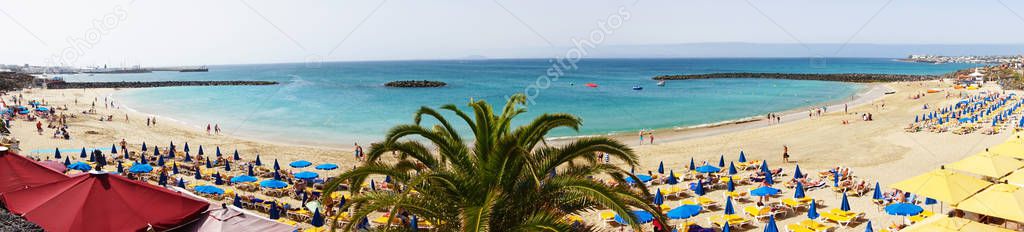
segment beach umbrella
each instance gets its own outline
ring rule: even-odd
[[[276,202],[271,202],[270,204],[270,208],[268,214],[268,218],[272,220],[276,220],[280,218],[280,211],[278,207]]]
[[[158,181],[158,185],[162,186],[166,186],[167,184],[167,179],[168,177],[165,172],[161,172]]]
[[[770,170],[766,161],[767,160],[763,160],[762,163],[761,168],[760,166],[761,171],[767,173],[771,173],[771,170]]]
[[[71,163],[69,157],[65,157],[65,159],[64,163],[65,167],[70,165]]]
[[[301,172],[294,174],[294,177],[300,179],[309,180],[314,179],[318,177],[318,174],[314,172],[304,171],[305,172]]]
[[[204,155],[204,150],[202,145],[200,145],[198,150],[197,154],[200,156]]]
[[[140,162],[143,163],[148,163],[148,159],[145,157],[145,153],[140,153]]]
[[[300,160],[292,162],[289,164],[291,167],[298,168],[303,168],[312,165],[312,163],[308,161],[303,160]]]
[[[720,159],[718,163],[718,167],[723,168],[725,167],[724,155],[720,155]]]
[[[727,183],[727,190],[728,192],[732,192],[735,191],[735,184],[732,177],[730,176]]]
[[[724,208],[724,214],[726,215],[730,215],[735,214],[734,206],[733,205],[731,196],[728,196],[726,202],[726,204]]]
[[[117,170],[118,173],[124,173],[124,169],[123,165],[121,161],[118,161]]]
[[[222,157],[222,154],[220,149],[219,146],[216,146],[215,151],[216,156],[218,157]]]
[[[384,183],[391,183],[392,181],[391,177],[389,176],[391,175],[387,175],[386,177],[385,175]],[[641,180],[643,180],[642,178]]]
[[[154,150],[154,156],[162,156],[159,151],[159,148],[156,146],[152,146],[154,147],[153,152]]]
[[[241,175],[239,176],[231,177],[230,182],[235,183],[239,183],[256,182],[258,179],[256,177],[247,175]]]
[[[201,180],[202,179],[201,170],[197,168],[195,172],[194,173],[194,179],[199,180]]]
[[[187,152],[186,152],[184,160],[186,162],[192,162],[192,159],[189,153]]]
[[[743,163],[747,162],[747,160],[745,156],[744,151],[741,150],[740,153],[738,160],[740,162],[745,162]]]
[[[89,161],[92,162],[96,162],[96,159],[94,154],[92,153],[90,153],[89,156]]]
[[[715,173],[720,171],[721,169],[717,167],[709,165],[705,165],[698,167],[694,170],[700,173]]]
[[[312,217],[311,218],[311,225],[313,225],[315,227],[322,227],[324,224],[324,219],[319,210],[319,208],[318,208],[314,210],[314,213]]]
[[[956,208],[962,210],[975,213],[1019,222],[1024,221],[1024,207],[1020,207],[1024,202],[1024,191],[1018,186],[1010,184],[1000,183],[992,186],[959,203]]]
[[[173,162],[172,165],[172,174],[179,174],[179,170],[177,165],[176,162]]]
[[[908,203],[896,203],[888,205],[884,208],[887,213],[891,215],[902,216],[912,216],[917,215],[923,212],[923,208],[917,205]]]
[[[203,186],[199,186],[195,187],[195,191],[200,193],[209,194],[219,195],[224,194],[224,190],[218,187],[209,185],[201,185]]]
[[[172,147],[173,148],[169,149],[168,154],[168,158],[173,158],[171,159],[175,158],[175,149]]]
[[[157,162],[157,166],[164,166],[165,162],[163,156],[159,156]]]
[[[59,148],[55,148],[55,152],[54,155],[55,159],[59,159],[63,157],[61,156]]]
[[[778,194],[781,190],[767,186],[763,186],[758,188],[757,188],[750,191],[751,196],[765,196]]]
[[[726,221],[723,226],[722,231],[723,232],[731,232],[729,223],[727,222],[729,221]]]
[[[925,205],[931,205],[939,203],[936,200],[929,197],[926,197],[925,201],[924,202]]]
[[[635,174],[635,167],[631,166],[630,174],[631,172],[631,174]]]
[[[672,209],[667,212],[666,216],[671,219],[686,219],[691,218],[699,214],[702,209],[703,208],[699,205],[688,204],[690,205],[682,205]]]
[[[280,170],[280,166],[278,161],[275,157],[274,163],[274,167],[273,165],[275,171]]]
[[[220,185],[224,184],[224,182],[221,177],[221,176],[218,171],[218,173],[214,173],[213,176],[215,180],[215,182],[214,180],[215,185]]]
[[[88,156],[87,153],[86,148],[83,147],[80,152],[80,158],[86,158]]]
[[[132,173],[148,173],[152,171],[153,171],[153,167],[149,164],[135,163],[130,167],[129,172]]]
[[[869,220],[866,225],[865,232],[874,232],[873,228],[872,221]]]
[[[376,185],[374,181],[374,180],[371,179],[370,185],[371,191],[376,191]]]
[[[249,165],[248,168],[248,172],[247,174],[251,176],[255,176],[254,172],[253,168],[254,169],[252,165]]]
[[[237,161],[237,160],[241,160],[241,158],[237,150],[238,149],[234,150],[233,159]]]
[[[820,215],[817,211],[817,206],[816,201],[812,199],[809,208],[808,206],[808,210],[807,217],[810,219],[816,219],[821,216]]]
[[[801,178],[803,177],[803,173],[802,173],[798,164],[797,164],[794,171],[794,178]]]
[[[410,229],[414,232],[418,231],[418,227],[417,223],[418,219],[417,219],[416,215],[412,215],[410,222]]]
[[[186,188],[186,186],[184,182],[183,178],[178,178],[177,186],[181,188]]]
[[[320,170],[333,170],[338,168],[338,165],[329,163],[324,163],[326,164],[321,164],[316,166],[315,169]]]
[[[664,165],[662,160],[660,163],[659,161],[659,165],[657,170],[659,174],[664,174]]]
[[[255,161],[255,165],[260,166],[262,166],[262,163],[259,155],[258,153]]]
[[[148,150],[147,147],[146,143],[144,141],[141,147],[141,151],[146,151]]]
[[[204,158],[206,162],[205,163],[206,168],[213,168],[211,160],[210,161],[209,157],[206,157]]]
[[[667,184],[672,185],[678,184],[678,182],[677,178],[674,174],[674,171],[672,170],[670,170],[670,174],[668,179],[666,182]]]
[[[693,158],[691,156],[691,158],[689,166],[690,171],[691,170],[695,170],[696,168],[695,163]]]
[[[66,168],[70,169],[84,171],[88,171],[92,169],[92,167],[86,163],[84,162],[79,161],[71,164]]]
[[[700,195],[698,196],[703,196],[705,193],[702,180],[699,179],[697,183],[695,185],[691,185],[691,190],[693,190],[695,194]]]
[[[729,169],[728,170],[728,174],[730,175],[734,175],[738,173],[738,172],[733,162],[730,161]]]
[[[779,230],[776,224],[775,216],[774,215],[770,215],[769,221],[766,225],[764,231],[765,232],[779,232]]]
[[[175,150],[175,146],[173,141],[170,141],[169,146],[170,150],[173,150],[171,151]]]
[[[842,201],[840,208],[841,210],[846,211],[850,211],[851,209],[847,194],[844,191]]]
[[[875,187],[873,191],[873,197],[871,197],[875,200],[883,200],[884,198],[880,186],[878,182],[877,181]]]
[[[265,188],[278,189],[287,187],[287,183],[284,182],[279,180],[267,179],[269,180],[264,180],[260,182],[260,186]]]
[[[640,224],[648,223],[654,220],[654,216],[650,213],[642,210],[636,210],[631,212],[631,213],[634,217],[635,218],[637,223],[642,223]],[[614,219],[618,223],[623,225],[627,225],[628,224],[625,220],[625,219],[620,216],[622,215],[616,215]]]
[[[308,194],[306,192],[302,192],[301,203],[301,205],[305,205],[307,203],[308,199]]]
[[[838,187],[839,185],[839,181],[841,173],[838,172],[838,169],[833,175],[834,184],[833,185],[834,187]]]
[[[770,185],[774,184],[773,175],[769,172],[770,173],[765,173],[765,177],[764,182]]]
[[[227,171],[231,171],[231,169],[230,162],[225,162],[224,170]]]
[[[274,171],[273,179],[276,180],[280,181],[281,179],[280,172],[278,171]]]
[[[187,142],[184,144],[183,151],[187,153],[191,150],[190,149],[188,143]]]
[[[1019,151],[1007,153],[1003,155],[998,155],[994,153],[985,151],[946,165],[949,168],[966,172],[994,178],[999,178],[1014,171],[1024,167],[1024,161],[1020,161],[1013,157],[1024,158],[1024,152]]]
[[[656,193],[653,200],[653,203],[660,206],[661,205],[664,203],[664,197],[662,194],[662,193],[659,188]]]
[[[118,152],[115,144],[112,144],[111,147],[110,152],[113,154],[117,154],[117,152]],[[83,154],[85,149],[83,146]]]
[[[234,197],[233,205],[236,207],[243,208],[240,196],[236,193]]]
[[[795,189],[793,198],[800,199],[805,197],[805,192],[803,184],[801,182],[797,182]]]

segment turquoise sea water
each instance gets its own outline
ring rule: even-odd
[[[157,72],[144,74],[75,75],[66,78],[72,81],[243,80],[274,80],[283,84],[271,86],[174,87],[120,91],[114,96],[120,103],[140,112],[158,114],[202,128],[208,123],[219,123],[225,133],[265,139],[307,143],[349,145],[353,142],[369,142],[378,140],[394,125],[412,122],[412,113],[421,106],[437,107],[450,102],[462,107],[471,99],[484,99],[501,106],[506,96],[523,92],[545,74],[551,63],[547,60],[530,60],[412,61],[340,62],[316,64],[271,64],[211,66],[208,73]],[[969,66],[961,64],[927,64],[898,62],[888,58],[851,58],[816,60],[794,58],[780,59],[724,59],[589,59],[578,62],[578,69],[567,72],[556,80],[552,79],[548,88],[530,89],[532,103],[522,121],[545,112],[565,112],[582,116],[584,124],[580,132],[556,131],[552,136],[572,136],[636,131],[642,128],[660,128],[697,125],[760,115],[848,99],[863,86],[836,82],[752,79],[732,79],[669,81],[667,86],[659,87],[650,78],[657,75],[724,72],[844,73],[940,74]],[[383,83],[395,80],[435,80],[447,82],[448,87],[419,89],[385,88]],[[642,91],[631,90],[634,85],[644,86]],[[585,83],[596,83],[598,88],[585,87]],[[547,83],[542,77],[541,86]]]

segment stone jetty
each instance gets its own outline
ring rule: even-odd
[[[408,88],[417,88],[438,87],[443,87],[447,85],[445,82],[436,81],[420,80],[403,80],[401,81],[394,81],[386,83],[385,86],[389,87]]]
[[[52,89],[74,89],[97,88],[143,88],[164,87],[187,86],[242,86],[265,85],[275,85],[279,82],[269,81],[158,81],[146,82],[134,81],[112,82],[76,82],[52,81],[47,83],[47,88]]]
[[[695,74],[673,75],[666,75],[653,77],[654,80],[678,80],[701,79],[732,78],[749,78],[772,79],[809,80],[848,82],[862,83],[879,82],[910,81],[935,80],[943,77],[939,75],[916,75],[894,74],[872,74],[852,73],[830,74],[810,74],[788,73],[711,73],[709,74]]]

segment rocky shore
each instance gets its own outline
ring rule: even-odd
[[[386,83],[385,86],[389,87],[408,88],[416,88],[437,87],[443,87],[447,85],[446,83],[438,81],[418,80],[404,80],[402,81],[394,81]]]
[[[265,85],[275,85],[279,82],[269,81],[164,81],[142,82],[137,81],[129,82],[75,82],[53,81],[47,83],[47,88],[52,89],[74,89],[97,88],[142,88],[163,87],[186,86],[242,86]]]
[[[20,89],[28,87],[31,85],[34,78],[30,75],[26,74],[14,73],[0,73],[0,90],[7,91],[11,91]]]
[[[666,75],[654,77],[653,80],[678,80],[701,79],[730,78],[750,78],[773,79],[810,80],[849,82],[861,83],[880,82],[932,80],[943,77],[939,75],[914,75],[892,74],[867,74],[855,73],[833,74],[806,74],[784,73],[711,73],[709,74]]]

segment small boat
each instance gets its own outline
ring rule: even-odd
[[[639,85],[635,85],[631,88],[634,90],[642,90],[643,88],[643,87]]]
[[[660,80],[657,84],[657,86],[661,86],[661,87],[665,86],[665,82],[666,83],[663,79],[661,82]]]
[[[598,85],[594,83],[586,83],[588,84],[584,84],[588,87],[594,88],[598,87]]]

